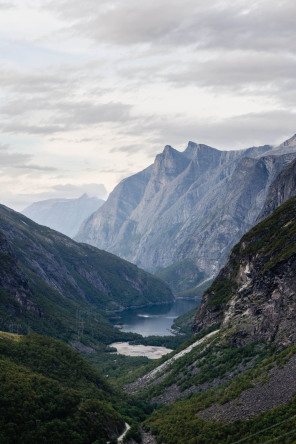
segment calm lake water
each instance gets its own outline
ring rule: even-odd
[[[116,325],[124,325],[121,331],[138,333],[144,336],[156,335],[160,336],[173,335],[169,330],[173,323],[174,319],[195,307],[199,306],[199,301],[185,300],[179,299],[172,303],[167,304],[150,306],[150,307],[126,310],[118,315],[122,318],[111,321]]]

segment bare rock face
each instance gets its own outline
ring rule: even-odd
[[[104,205],[88,219],[81,227],[76,240],[88,243],[116,254],[152,272],[190,260],[197,271],[191,278],[197,285],[198,276],[208,277],[216,275],[225,262],[232,247],[246,231],[252,227],[265,201],[268,188],[280,171],[296,157],[296,139],[276,147],[267,145],[238,151],[220,151],[205,145],[190,142],[184,152],[179,152],[168,145],[156,158],[154,164],[145,170],[122,181],[114,190]]]
[[[277,208],[283,203],[292,197],[296,195],[296,159],[282,171],[271,185],[268,192],[264,206],[260,213],[258,217],[257,222],[259,222],[263,220],[271,214]]]
[[[296,320],[296,282],[295,278],[296,268],[296,198],[294,197],[277,209],[272,216],[257,225],[241,239],[240,243],[235,246],[227,263],[203,298],[201,306],[198,312],[193,325],[193,331],[197,333],[219,322],[223,328],[229,328],[233,335],[232,340],[235,345],[243,345],[259,341],[272,341],[276,344],[285,347],[296,343],[296,332],[294,327]]]

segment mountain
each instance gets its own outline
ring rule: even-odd
[[[48,227],[58,231],[70,237],[74,237],[77,233],[83,221],[99,208],[104,202],[104,201],[95,197],[89,197],[87,194],[83,194],[80,198],[72,199],[52,199],[35,202],[23,210],[22,213],[23,214],[37,223]]]
[[[160,276],[171,285],[175,293],[190,291],[217,273],[226,260],[231,248],[254,223],[265,201],[268,188],[280,171],[296,157],[296,137],[276,147],[268,145],[237,151],[220,151],[205,145],[190,142],[184,152],[180,152],[167,145],[163,152],[156,156],[154,164],[141,172],[122,181],[113,191],[106,202],[82,224],[76,239],[99,247],[118,255],[152,272],[162,269]],[[175,284],[178,273],[183,283]],[[184,280],[182,270],[187,269]]]
[[[173,300],[173,296],[168,286],[158,279],[141,270],[136,266],[109,253],[85,244],[79,244],[67,237],[44,226],[40,226],[23,215],[1,205],[0,210],[0,291],[1,295],[0,316],[0,330],[25,333],[30,330],[60,338],[67,342],[75,343],[83,339],[90,341],[99,341],[106,344],[123,334],[112,327],[106,319],[107,315],[131,306],[138,306]]]
[[[296,406],[296,336],[295,332],[296,310],[296,283],[295,279],[296,261],[296,196],[277,208],[273,214],[246,233],[232,251],[228,261],[204,296],[193,325],[194,336],[178,349],[148,369],[136,374],[125,387],[126,391],[162,406],[145,421],[145,428],[161,443],[179,444],[198,443],[228,443],[245,442],[260,443],[275,442],[294,443],[296,438],[295,420]]]

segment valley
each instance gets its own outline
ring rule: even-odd
[[[295,172],[296,136],[276,147],[265,146],[227,155],[207,147],[190,143],[185,155],[166,148],[153,167],[140,173],[142,192],[160,198],[162,187],[157,190],[151,180],[157,173],[166,187],[174,181],[180,184],[182,174],[190,167],[198,181],[205,178],[198,169],[201,164],[210,182],[219,173],[223,183],[215,182],[220,191],[236,184],[235,221],[223,226],[224,215],[214,208],[220,223],[208,213],[208,224],[215,236],[196,225],[182,245],[190,240],[192,252],[197,245],[197,238],[209,235],[207,242],[212,242],[211,251],[222,248],[223,254],[218,261],[214,253],[205,267],[201,266],[202,247],[195,250],[200,256],[187,255],[153,275],[127,260],[88,244],[75,241],[4,206],[0,205],[0,323],[0,389],[3,402],[0,425],[0,440],[5,444],[47,443],[76,444],[136,443],[179,444],[218,443],[233,444],[237,442],[256,443],[275,442],[282,437],[287,444],[295,442],[296,388],[295,367],[296,339],[295,328],[296,298],[296,189]],[[245,210],[251,211],[252,217],[243,229],[238,219],[247,217]],[[125,187],[126,199],[132,197],[128,178],[118,188]],[[248,179],[242,188],[237,181],[244,171]],[[221,226],[232,233],[227,239],[221,237]],[[233,194],[224,202],[228,215]],[[97,211],[111,211],[108,201]],[[161,234],[161,218],[153,222]],[[177,235],[168,229],[173,246]],[[223,265],[215,277],[208,270],[216,270]],[[182,237],[184,226],[180,226],[177,237]],[[197,218],[192,205],[191,221]],[[191,182],[190,192],[199,188]],[[139,205],[145,207],[138,194]]]

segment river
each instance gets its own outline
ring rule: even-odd
[[[159,336],[172,335],[169,329],[171,328],[174,319],[185,313],[195,307],[199,306],[199,301],[178,299],[175,302],[167,304],[149,306],[149,307],[125,310],[119,314],[120,318],[112,321],[114,325],[123,325],[122,331],[138,333],[144,336],[156,335]]]

